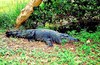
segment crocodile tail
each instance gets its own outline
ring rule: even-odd
[[[16,37],[19,31],[8,31],[4,34],[6,34],[6,37],[10,37],[13,36],[11,37]]]

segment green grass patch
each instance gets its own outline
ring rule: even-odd
[[[7,1],[1,0],[0,5],[0,9],[1,7],[0,12],[0,27],[8,29],[9,28],[15,27],[14,26],[14,25],[16,21],[16,19],[20,12],[22,8],[26,7],[25,6],[28,2],[28,0],[23,1],[25,0],[15,0],[17,1],[9,0],[5,0]]]
[[[78,33],[74,31],[69,32],[69,34],[77,38],[82,42],[86,42],[89,38],[90,39],[95,42],[100,42],[100,31],[99,30],[95,31],[97,32],[91,33],[84,31],[82,31]]]

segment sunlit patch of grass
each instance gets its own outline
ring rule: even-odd
[[[9,49],[5,48],[6,49],[2,48],[0,50],[0,63],[3,65],[8,64],[6,63],[10,64],[9,63],[12,65],[14,64],[17,65],[15,64],[20,65],[26,64],[24,65],[32,64],[30,65],[34,64],[38,65],[41,64],[39,65],[43,64],[47,64],[51,65],[52,63],[52,65],[57,64],[61,65],[62,64],[69,64],[70,65],[75,63],[75,58],[74,60],[75,56],[72,52],[68,50],[64,50],[63,48],[63,50],[59,50],[59,48],[57,49],[58,48],[54,49],[57,50],[51,53],[46,53],[42,51],[39,49],[35,49],[31,51],[27,51],[24,49],[20,49],[12,50],[8,48]]]
[[[95,65],[99,63],[100,61],[99,56],[100,58],[100,52],[99,52],[100,50],[99,46],[100,48],[100,31],[99,30],[94,33],[89,33],[85,31],[81,31],[80,33],[76,33],[75,31],[69,32],[71,33],[68,33],[76,38],[77,38],[81,41],[73,44],[77,45],[76,46],[76,51],[75,55],[78,57],[81,62],[80,64],[93,65]],[[88,43],[87,40],[89,39],[92,41]]]
[[[14,0],[16,1],[12,0],[0,0],[0,12],[5,13],[5,12],[9,12],[9,10],[13,9],[13,11],[17,4],[18,7],[18,4],[22,4],[27,3],[30,1],[28,0]],[[20,5],[20,7],[21,7],[21,6]]]
[[[82,64],[84,64],[84,63],[88,65],[95,65],[99,63],[100,62],[99,58],[100,54],[99,50],[100,52],[99,46],[100,48],[100,45],[97,43],[91,42],[93,43],[87,43],[79,44],[77,47],[76,51],[76,55],[79,57],[80,61],[82,61],[81,65]]]
[[[64,64],[64,63],[69,65],[73,65],[76,64],[77,65],[75,59],[74,60],[75,56],[73,53],[73,52],[70,51],[65,49],[62,49],[62,53],[60,50],[58,53],[59,60],[57,60],[57,63],[60,64]]]
[[[28,0],[23,1],[25,0],[15,0],[17,1],[11,0],[1,0],[0,4],[3,4],[1,5],[0,6],[0,27],[5,28],[10,28],[14,27],[14,26],[16,19],[20,12],[22,8],[26,7],[25,6],[28,2]]]
[[[100,42],[100,31],[99,30],[95,31],[97,32],[91,33],[84,31],[82,31],[78,33],[74,31],[69,32],[69,34],[76,38],[78,38],[81,42],[85,42],[89,39],[90,39],[94,42]]]
[[[5,29],[0,29],[0,34],[4,33],[8,30]]]

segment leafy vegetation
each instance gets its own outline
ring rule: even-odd
[[[74,30],[72,29],[76,30],[87,29],[87,31],[91,31],[92,30],[94,32],[96,30],[100,20],[100,15],[98,14],[100,11],[99,1],[95,0],[88,1],[86,0],[75,0],[74,2],[70,0],[60,0],[58,1],[52,0],[50,1],[46,1],[42,3],[39,7],[34,8],[34,10],[33,14],[32,14],[24,25],[25,28],[30,28],[43,27],[50,28],[56,30],[60,31],[59,30],[59,27],[62,26],[60,30],[62,32],[61,30],[64,28],[67,28],[67,30]],[[13,3],[13,1],[11,0],[11,2],[10,4],[7,0],[8,4],[3,6],[3,5],[1,6],[4,13],[1,13],[0,20],[1,23],[0,26],[4,28],[9,28],[14,27],[15,21],[20,12],[23,7],[25,7],[26,3],[28,3],[28,1],[27,0],[23,1],[16,1],[16,4],[14,1],[15,4],[11,4]],[[51,24],[53,25],[51,26],[46,26],[46,22],[47,23]],[[9,7],[6,6],[9,4]],[[68,23],[72,23],[73,24],[68,24]],[[53,24],[56,24],[55,27]],[[63,23],[64,21],[64,25]],[[10,13],[7,13],[8,12]]]
[[[2,4],[2,5],[0,5],[0,7],[1,9],[0,9],[0,28],[4,28],[5,29],[14,27],[14,26],[16,19],[19,14],[22,8],[25,7],[26,4],[27,4],[27,0],[26,1],[16,0],[16,1],[13,1],[13,0],[7,0],[7,1],[4,1],[4,0],[1,1],[0,4]],[[3,4],[2,3],[3,3]]]
[[[93,31],[94,33],[97,29],[97,27],[100,23],[99,20],[100,22],[100,14],[98,14],[100,11],[99,1],[95,0],[88,1],[86,0],[76,0],[73,2],[70,0],[58,0],[60,1],[50,0],[52,1],[48,1],[41,4],[40,7],[36,8],[33,9],[35,10],[31,16],[30,15],[29,21],[31,20],[32,22],[30,22],[31,23],[24,27],[32,28],[31,26],[28,25],[32,24],[34,26],[35,25],[33,22],[39,22],[43,24],[45,26],[48,28],[54,29],[59,31],[59,27],[61,26],[61,28],[60,31],[62,32],[61,30],[64,29],[68,28],[66,29],[69,30],[74,30],[72,29],[80,31],[81,29],[85,29],[89,32]],[[55,24],[55,25],[51,27],[50,23],[51,25],[51,23],[54,24]],[[39,26],[42,24],[38,24],[36,25]],[[47,23],[49,23],[48,27],[47,27]],[[28,23],[27,21],[26,24]],[[35,28],[37,27],[33,27],[34,28]],[[64,21],[64,25],[63,23]],[[71,24],[68,24],[69,23]]]

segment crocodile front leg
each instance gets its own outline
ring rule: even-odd
[[[52,48],[53,44],[50,38],[46,38],[43,40],[50,48],[51,46]]]

